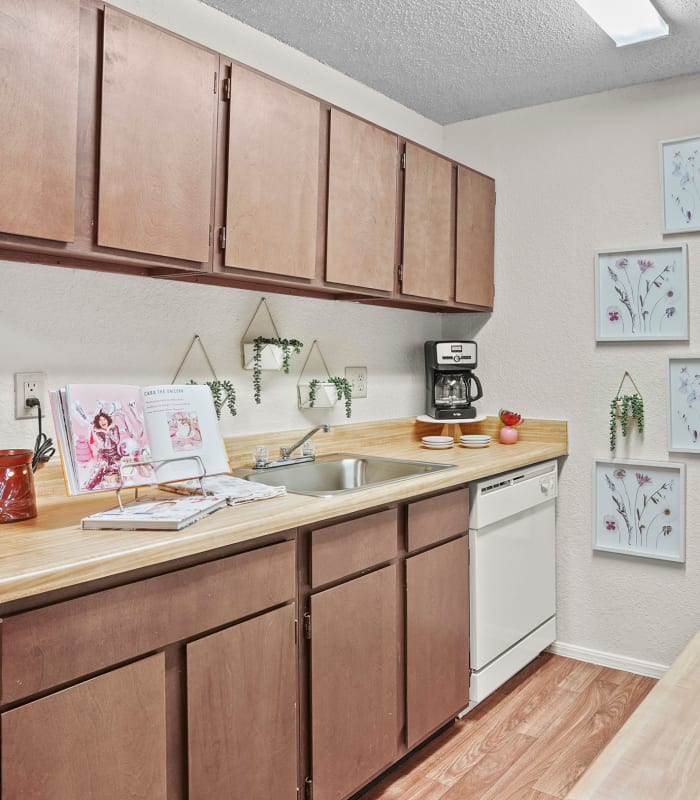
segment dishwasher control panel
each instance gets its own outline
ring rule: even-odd
[[[520,513],[527,509],[556,498],[558,493],[557,474],[557,461],[550,461],[477,482],[470,487],[470,528],[481,528],[512,515]]]

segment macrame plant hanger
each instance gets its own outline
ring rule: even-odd
[[[623,374],[622,378],[615,396],[615,400],[619,399],[621,390],[626,379],[630,379],[629,380],[634,388],[637,395],[643,400],[642,395],[634,380],[629,372],[626,369]]]
[[[200,349],[212,376],[212,380],[205,382],[211,390],[218,419],[220,418],[222,407],[226,406],[232,416],[236,416],[236,394],[232,382],[228,380],[220,380],[218,377],[208,353],[199,335],[194,333],[193,338],[182,359],[173,377],[171,384],[174,384],[180,375],[187,360],[190,355],[195,344],[199,345]]]
[[[306,370],[314,350],[317,352],[327,376],[330,378],[331,374],[320,347],[318,340],[314,340],[308,352],[298,378],[297,384],[298,402],[299,408],[310,408],[309,393],[309,381],[304,382],[302,379]],[[335,387],[329,396],[329,400],[323,403],[323,406],[330,407],[335,404],[330,399],[335,394]],[[314,407],[322,407],[318,397]]]
[[[244,369],[253,369],[254,349],[254,342],[255,336],[247,337],[252,327],[262,309],[266,312],[274,336],[270,337],[281,341],[280,335],[268,305],[265,297],[261,297],[259,302],[241,339],[242,365]],[[263,358],[264,364],[260,367],[263,369],[281,369],[282,364],[276,360],[271,363],[269,358]]]

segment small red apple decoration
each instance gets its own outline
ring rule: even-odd
[[[504,426],[513,427],[521,423],[523,420],[522,416],[516,412],[504,409],[499,410],[499,417]]]

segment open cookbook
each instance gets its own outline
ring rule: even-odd
[[[210,389],[205,385],[164,385],[144,387],[112,384],[70,384],[49,392],[51,409],[60,451],[67,491],[71,495],[182,480],[230,472],[229,465]]]

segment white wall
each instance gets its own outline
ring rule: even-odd
[[[497,189],[496,232],[496,310],[491,319],[462,317],[445,321],[445,334],[478,337],[481,377],[487,392],[487,410],[512,407],[526,415],[569,419],[570,453],[563,471],[559,507],[558,570],[559,640],[579,646],[668,665],[700,625],[700,463],[697,456],[668,453],[666,435],[666,372],[668,355],[700,352],[699,269],[700,233],[662,237],[658,141],[700,134],[700,77],[694,76],[506,113],[446,127],[444,145],[449,154],[495,177]],[[687,559],[684,565],[591,551],[593,458],[608,458],[608,409],[625,369],[631,372],[644,398],[647,420],[643,441],[636,437],[618,449],[617,456],[653,460],[684,461],[687,465]],[[690,283],[690,342],[631,344],[594,342],[594,251],[683,241],[688,243]]]
[[[291,374],[263,373],[263,403],[258,407],[253,403],[251,373],[242,371],[239,342],[259,299],[259,293],[35,265],[0,262],[0,447],[30,447],[37,430],[34,422],[15,421],[13,373],[20,371],[45,371],[51,387],[78,381],[134,382],[142,385],[170,381],[194,333],[200,334],[220,378],[232,378],[239,395],[237,418],[221,417],[224,435],[303,427],[323,421],[345,423],[342,403],[330,412],[296,409],[296,380],[305,356],[293,356]],[[354,401],[352,422],[422,413],[424,407],[422,341],[440,336],[441,315],[270,295],[268,300],[281,335],[301,339],[308,347],[317,338],[332,373],[343,375],[346,365],[366,365],[369,371],[368,398]],[[115,0],[112,4],[230,56],[429,147],[440,148],[442,127],[351,79],[195,0]],[[183,374],[185,379],[208,377],[195,358],[193,371]]]

